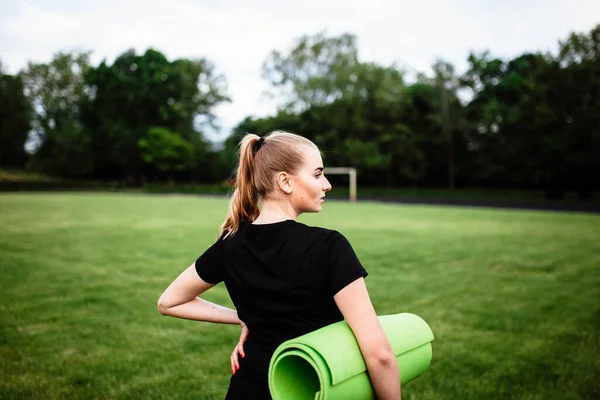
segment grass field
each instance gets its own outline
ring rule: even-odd
[[[222,399],[230,377],[229,355],[240,333],[237,327],[178,320],[161,316],[156,309],[157,299],[169,283],[213,242],[228,205],[224,199],[194,197],[121,194],[30,194],[0,194],[0,399]],[[300,222],[339,230],[347,236],[370,274],[366,281],[378,314],[412,312],[424,318],[435,332],[433,363],[426,374],[403,387],[403,399],[600,399],[600,215],[359,203],[329,202],[321,214],[302,216]],[[207,293],[207,299],[226,305],[232,305],[222,284]]]

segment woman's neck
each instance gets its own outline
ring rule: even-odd
[[[260,213],[257,219],[252,223],[257,224],[266,224],[279,222],[287,220],[297,220],[297,214],[288,202],[277,201],[273,200],[265,200],[262,205]]]

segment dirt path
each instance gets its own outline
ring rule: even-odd
[[[469,207],[483,207],[534,210],[562,211],[581,212],[600,213],[600,203],[592,201],[586,202],[545,201],[507,200],[461,199],[424,198],[384,197],[363,198],[358,201],[371,201],[410,204],[462,206]]]

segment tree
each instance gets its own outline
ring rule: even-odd
[[[152,167],[144,162],[138,143],[152,127],[161,127],[181,135],[183,139],[193,144],[200,154],[205,147],[199,129],[203,121],[214,125],[214,106],[229,100],[225,93],[224,78],[215,73],[212,64],[205,60],[177,60],[171,62],[160,52],[150,49],[138,56],[133,50],[123,53],[109,66],[104,60],[98,67],[90,69],[85,75],[88,94],[85,103],[84,124],[90,129],[98,177],[126,177],[129,181],[140,181],[143,175],[152,173]]]
[[[190,141],[193,136],[198,135],[198,129],[206,125],[218,130],[214,108],[221,103],[232,101],[227,95],[227,84],[224,76],[216,73],[214,65],[205,59],[190,60],[186,59],[177,59],[171,63],[172,72],[167,80],[169,99],[173,99],[170,109],[174,114],[172,129]]]
[[[567,40],[561,41],[558,54],[525,53],[508,60],[493,57],[487,52],[468,55],[469,69],[461,78],[457,77],[452,65],[439,59],[433,64],[433,76],[421,75],[417,82],[406,88],[402,72],[392,66],[388,67],[359,61],[354,36],[327,37],[323,34],[301,37],[289,52],[273,52],[263,66],[264,75],[274,87],[287,95],[282,111],[273,117],[244,120],[237,129],[264,133],[282,127],[310,138],[325,152],[326,163],[331,166],[356,165],[363,184],[396,185],[408,183],[434,185],[446,184],[453,189],[457,184],[533,188],[544,188],[558,197],[568,190],[577,190],[582,197],[589,197],[600,181],[600,106],[600,76],[598,55],[600,51],[600,28],[596,27],[589,34],[571,34]],[[239,137],[235,136],[226,142],[226,150],[232,154]],[[465,89],[471,89],[471,99],[465,107],[461,102]]]
[[[480,174],[487,170],[487,178],[504,185],[545,188],[549,197],[561,197],[569,190],[577,190],[581,197],[589,197],[598,186],[594,182],[600,181],[600,166],[596,155],[600,150],[600,109],[598,101],[600,97],[600,62],[598,58],[600,38],[600,30],[598,26],[588,34],[571,34],[566,41],[560,41],[558,56],[529,53],[523,54],[508,61],[490,58],[489,53],[469,56],[470,68],[463,78],[466,85],[475,89],[475,96],[467,108],[468,117],[472,124],[471,138],[477,145],[477,163],[472,169]]]
[[[0,62],[0,165],[22,168],[25,166],[27,159],[27,154],[25,150],[25,144],[27,140],[30,128],[30,117],[31,109],[28,100],[24,94],[24,87],[21,77],[4,74]]]
[[[192,144],[184,139],[179,135],[161,127],[151,127],[147,133],[147,137],[140,139],[138,143],[144,162],[161,173],[167,174],[170,182],[174,182],[174,177],[177,172],[185,171],[193,166],[194,160],[194,148]]]
[[[314,141],[324,150],[327,164],[331,166],[344,166],[351,165],[357,168],[363,183],[392,185],[406,179],[413,181],[420,178],[424,169],[423,158],[413,145],[418,142],[407,140],[412,133],[409,127],[400,122],[407,102],[403,73],[394,66],[381,66],[374,63],[359,63],[355,36],[347,34],[336,37],[326,37],[323,32],[313,36],[304,36],[297,40],[292,50],[285,55],[275,50],[264,64],[263,74],[276,89],[281,89],[287,96],[283,109],[275,118],[251,121],[262,128],[289,126],[292,131],[302,134]],[[291,117],[294,113],[298,118]]]
[[[544,143],[549,160],[548,165],[549,174],[548,185],[558,197],[563,190],[573,189],[577,191],[582,198],[590,198],[595,190],[600,190],[600,132],[600,23],[588,33],[572,33],[567,40],[560,42],[558,55],[555,59],[554,78],[550,83],[549,92],[557,122],[557,126],[562,128],[559,144],[553,141]],[[561,146],[565,161],[557,165],[557,153],[561,151]],[[556,169],[561,164],[563,168]]]
[[[293,49],[285,55],[279,51],[273,51],[263,65],[263,77],[267,79],[274,88],[279,88],[287,98],[284,104],[286,108],[298,111],[304,111],[310,107],[328,104],[341,97],[344,89],[358,80],[350,72],[358,63],[358,53],[355,36],[350,34],[344,34],[337,37],[326,37],[326,33],[322,32],[313,36],[304,36],[297,40]]]
[[[422,86],[416,86],[411,93],[421,90],[418,101],[424,101],[428,103],[428,117],[433,124],[429,129],[429,134],[434,134],[429,142],[436,147],[427,153],[431,158],[438,159],[437,152],[439,147],[446,148],[438,158],[446,160],[445,170],[447,188],[455,189],[457,172],[455,143],[464,137],[464,121],[463,108],[458,98],[458,91],[460,87],[460,81],[455,73],[453,65],[439,58],[432,66],[433,74],[431,78],[421,73],[418,83]]]
[[[53,174],[68,176],[80,176],[89,173],[92,169],[89,138],[80,122],[80,109],[79,105],[84,91],[83,75],[89,67],[89,52],[74,52],[70,53],[57,53],[48,64],[29,62],[26,68],[19,72],[25,86],[24,91],[30,102],[33,110],[32,127],[32,138],[36,148],[32,160],[34,168]]]
[[[433,66],[435,87],[439,90],[440,100],[440,125],[442,128],[442,134],[447,147],[448,189],[455,189],[455,176],[454,137],[453,132],[457,126],[453,126],[451,119],[456,122],[457,113],[460,107],[454,107],[454,111],[451,116],[450,103],[450,97],[457,99],[458,79],[454,72],[454,67],[449,63],[439,59]]]

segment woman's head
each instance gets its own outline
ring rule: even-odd
[[[279,201],[288,203],[298,215],[304,212],[318,212],[321,208],[322,199],[331,186],[323,174],[323,165],[321,155],[316,145],[304,137],[287,132],[275,131],[261,139],[258,135],[248,134],[240,142],[239,161],[236,176],[236,187],[231,201],[228,215],[218,235],[225,236],[236,232],[241,222],[253,222],[259,215],[259,202],[265,200]]]

